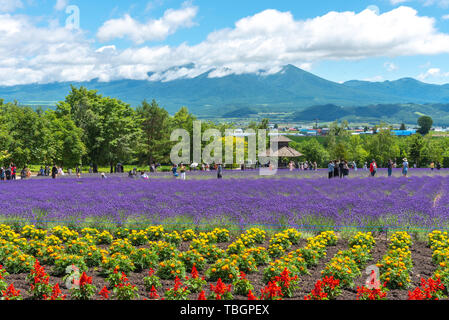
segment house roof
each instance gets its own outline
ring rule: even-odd
[[[278,135],[280,136],[271,137],[270,140],[272,139],[273,142],[284,142],[288,143],[293,141],[288,138],[284,136],[282,136]]]
[[[274,152],[271,149],[264,153],[259,154],[259,157],[281,157],[294,158],[303,156],[303,154],[302,154],[296,150],[290,147],[284,147]]]

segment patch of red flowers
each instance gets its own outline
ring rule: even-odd
[[[216,285],[211,284],[210,287],[213,294],[214,292],[216,300],[223,300],[221,299],[225,296],[228,296],[231,292],[231,285],[226,286],[222,281],[221,278],[219,278]]]
[[[124,272],[123,271],[120,280],[120,282],[116,285],[114,286],[118,288],[129,287],[135,287],[135,285],[132,285],[129,281],[129,280]]]
[[[92,277],[87,276],[87,275],[84,271],[79,280],[79,284],[81,288],[82,287],[86,285],[87,284],[92,284]]]
[[[44,299],[47,300],[53,300],[51,301],[58,300],[64,300],[66,299],[66,295],[62,295],[62,291],[60,290],[59,283],[56,283],[52,289],[52,293],[50,297],[48,297],[44,296]]]
[[[309,295],[304,297],[305,300],[328,300],[333,298],[339,294],[338,289],[340,284],[340,280],[335,278],[327,276],[317,281],[314,288]]]
[[[20,290],[16,290],[13,284],[11,283],[8,288],[4,291],[2,291],[2,295],[5,301],[6,300],[14,300],[15,297],[20,297]]]
[[[31,290],[35,289],[36,285],[41,284],[45,285],[49,285],[49,275],[45,273],[44,267],[40,265],[39,261],[36,259],[34,266],[30,273],[29,278],[29,279],[33,279],[33,283],[30,283]]]
[[[257,300],[259,299],[255,296],[254,295],[251,290],[249,290],[248,294],[247,298],[248,296],[248,300],[252,301]]]
[[[438,300],[442,297],[444,293],[445,287],[441,282],[440,278],[434,279],[430,278],[427,280],[422,277],[420,287],[418,287],[414,290],[408,292],[409,300]]]
[[[387,294],[387,292],[383,291],[383,288],[375,288],[375,287],[371,289],[364,286],[360,287],[357,287],[357,294],[356,299],[359,300],[382,300],[386,298]],[[384,287],[387,286],[385,282]]]
[[[283,296],[284,295],[288,295],[291,287],[292,287],[292,283],[297,282],[298,278],[298,276],[297,275],[293,277],[290,276],[290,272],[286,267],[283,272],[279,275],[281,276],[276,276],[274,280],[275,280],[282,289]]]
[[[282,300],[283,295],[282,290],[282,288],[278,285],[276,281],[270,281],[267,286],[263,288],[261,292],[261,296],[260,300]]]
[[[108,300],[109,298],[110,291],[108,290],[106,286],[104,286],[102,290],[99,292],[99,296],[100,295],[102,300]]]
[[[153,285],[151,291],[150,289],[150,294],[149,298],[152,300],[156,300],[160,298],[160,297],[157,292],[156,288]]]
[[[202,290],[199,295],[198,299],[196,300],[202,301],[207,300],[205,294],[204,290]]]

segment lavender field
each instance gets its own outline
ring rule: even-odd
[[[449,225],[449,176],[444,173],[432,176],[421,173],[408,178],[396,177],[366,178],[366,173],[359,171],[358,175],[350,179],[325,179],[323,172],[316,172],[299,179],[297,173],[281,172],[275,177],[261,177],[249,172],[229,175],[223,180],[201,178],[201,174],[191,175],[187,181],[166,178],[162,175],[149,181],[124,178],[111,178],[103,180],[97,178],[28,180],[0,184],[2,203],[0,207],[0,222],[54,225],[60,223],[79,225],[117,224],[135,227],[161,223],[186,228],[217,225],[238,228],[245,228],[251,225],[265,226],[268,230],[291,226],[304,229],[316,228],[343,227],[371,228],[382,227],[440,228]]]

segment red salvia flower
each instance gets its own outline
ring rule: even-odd
[[[207,300],[205,294],[204,290],[202,290],[199,295],[198,300],[200,301]]]
[[[102,290],[99,293],[99,294],[102,298],[102,300],[106,300],[110,298],[109,297],[110,292],[105,285]]]

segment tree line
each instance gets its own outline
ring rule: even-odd
[[[168,164],[172,146],[177,142],[170,142],[171,130],[180,128],[185,129],[192,135],[193,123],[197,118],[183,106],[173,117],[154,100],[150,102],[144,101],[135,109],[121,100],[100,95],[96,90],[89,90],[83,86],[79,88],[72,86],[70,92],[64,101],[58,103],[54,109],[46,109],[21,106],[16,102],[6,103],[0,99],[0,163],[5,166],[13,161],[18,167],[33,164],[56,164],[70,169],[78,165],[107,166],[114,166],[118,163],[145,165],[156,163]],[[212,127],[223,132],[230,126],[225,124],[217,125],[209,121],[202,121],[202,132]]]
[[[330,131],[328,136],[319,139],[315,138],[302,139],[291,143],[292,147],[304,154],[304,158],[312,162],[316,161],[321,167],[326,167],[329,160],[338,160],[343,159],[349,161],[355,161],[360,168],[366,162],[370,163],[374,158],[379,166],[386,166],[390,159],[399,164],[403,163],[402,159],[407,158],[412,165],[416,164],[419,167],[428,167],[431,162],[438,163],[445,167],[449,167],[449,137],[435,137],[429,134],[425,135],[419,132],[427,132],[428,120],[427,124],[421,127],[417,134],[405,137],[395,136],[392,132],[392,128],[384,124],[380,124],[377,133],[372,135],[353,135],[346,129],[347,123],[342,123],[334,122],[330,127]]]
[[[100,95],[96,90],[90,90],[84,87],[72,87],[64,101],[58,103],[54,109],[46,109],[20,106],[17,102],[5,103],[0,98],[0,163],[5,166],[12,162],[19,167],[32,164],[55,164],[68,168],[73,168],[78,165],[114,166],[118,163],[148,166],[154,163],[170,164],[170,151],[176,143],[169,140],[173,129],[185,129],[193,138],[193,122],[198,119],[184,106],[172,116],[154,100],[150,102],[144,101],[135,109],[121,100]],[[396,137],[386,128],[371,136],[352,136],[345,128],[345,122],[340,125],[336,122],[331,125],[329,135],[322,141],[312,138],[302,141],[294,142],[290,145],[305,155],[299,160],[315,161],[324,168],[329,160],[344,159],[357,162],[361,165],[374,159],[381,165],[392,159],[398,161],[405,157],[420,166],[424,166],[432,161],[444,163],[449,168],[449,138],[435,138],[419,134],[404,138]],[[201,130],[218,129],[223,136],[226,129],[234,128],[232,124],[216,124],[210,121],[202,121]],[[268,128],[269,120],[264,118],[260,123],[251,122],[248,127],[255,130]]]

